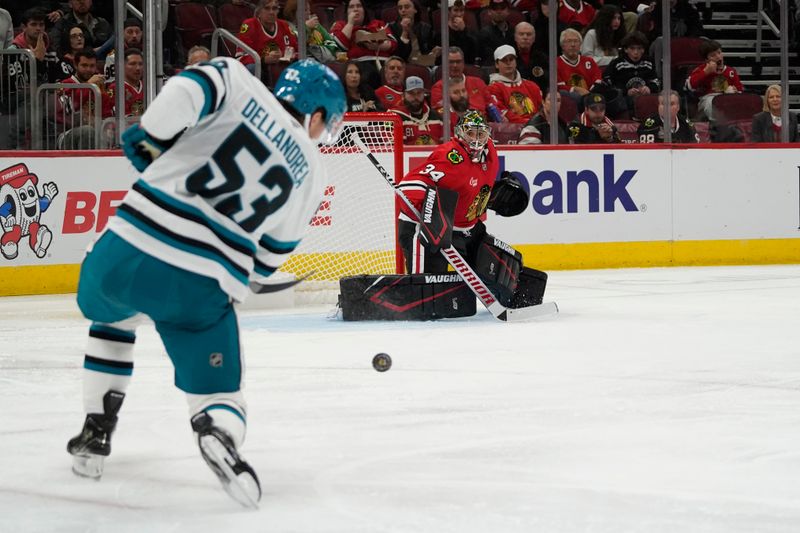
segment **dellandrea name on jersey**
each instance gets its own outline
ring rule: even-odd
[[[183,71],[169,80],[142,117],[140,126],[156,139],[175,139],[174,144],[149,165],[120,205],[106,228],[144,252],[178,268],[216,279],[224,291],[237,301],[243,301],[250,293],[248,285],[252,274],[265,277],[275,272],[297,247],[322,199],[327,178],[316,143],[309,139],[306,129],[285,110],[279,100],[240,63],[230,58],[219,58]]]
[[[309,165],[300,147],[292,136],[285,128],[281,127],[266,109],[253,98],[249,99],[241,113],[248,122],[283,153],[288,168],[291,172],[295,186],[300,185],[309,173]]]

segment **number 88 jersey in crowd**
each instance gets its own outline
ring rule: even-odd
[[[306,127],[289,114],[278,99],[240,63],[230,58],[221,58],[186,70],[170,80],[142,117],[140,126],[153,138],[166,140],[170,147],[149,165],[118,208],[107,228],[139,249],[177,267],[218,280],[221,288],[236,300],[243,301],[248,293],[248,281],[253,272],[261,276],[271,275],[298,245],[323,196],[326,179],[317,146],[309,137]],[[294,74],[290,68],[284,74],[289,80]]]

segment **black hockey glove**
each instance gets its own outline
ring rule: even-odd
[[[507,171],[503,171],[500,179],[496,181],[492,189],[488,203],[487,208],[495,211],[498,215],[506,217],[515,216],[524,212],[528,205],[529,199],[529,195],[517,178]]]

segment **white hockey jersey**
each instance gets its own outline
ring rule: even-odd
[[[315,143],[310,140],[303,126],[292,117],[262,83],[237,61],[229,58],[220,58],[183,71],[169,81],[142,117],[141,126],[157,139],[172,139],[178,136],[177,141],[148,167],[126,196],[107,228],[143,251],[179,268],[217,279],[222,289],[237,301],[243,301],[249,293],[248,282],[253,272],[265,277],[275,272],[299,243],[322,199],[327,178]]]

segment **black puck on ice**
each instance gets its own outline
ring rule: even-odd
[[[392,364],[392,361],[389,355],[385,353],[378,353],[373,357],[372,364],[374,369],[379,372],[384,372],[390,369]]]

